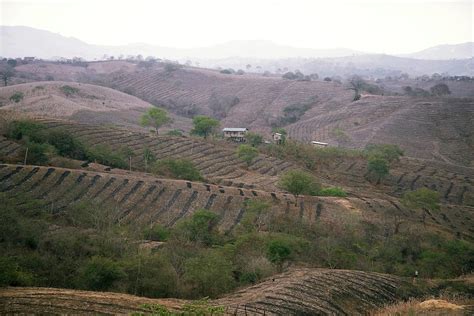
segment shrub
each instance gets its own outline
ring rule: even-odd
[[[61,91],[68,97],[73,95],[79,92],[79,89],[68,85],[61,86]]]
[[[177,129],[175,129],[168,131],[166,134],[166,135],[171,136],[183,136],[183,132],[181,130]]]
[[[98,145],[91,148],[88,148],[86,154],[88,160],[95,161],[101,164],[116,168],[127,169],[128,165],[125,157],[119,153],[112,149],[106,146]]]
[[[233,276],[233,269],[232,262],[225,257],[217,250],[208,250],[197,257],[188,259],[185,264],[185,282],[189,284],[193,290],[190,294],[194,297],[200,297],[204,296],[215,297],[230,290],[236,285]]]
[[[256,147],[263,143],[263,136],[257,133],[249,132],[245,135],[245,138],[248,144],[249,144],[253,147]]]
[[[203,244],[209,246],[214,244],[217,242],[218,236],[217,226],[219,219],[218,215],[210,211],[206,210],[198,210],[192,215],[191,219],[186,220],[180,223],[178,229],[175,233],[182,237],[186,240]]]
[[[301,194],[316,195],[320,188],[320,184],[316,182],[313,176],[303,171],[297,170],[290,170],[282,175],[280,178],[279,185],[281,188],[289,192],[295,196],[295,205],[298,197]]]
[[[451,91],[449,89],[448,85],[447,85],[443,83],[439,83],[432,87],[430,89],[431,94],[435,96],[440,96],[447,95],[451,94]]]
[[[221,70],[220,73],[225,74],[232,74],[236,72],[232,69],[223,69],[225,70]]]
[[[101,257],[92,257],[87,263],[82,270],[80,274],[80,280],[79,282],[83,284],[86,289],[91,290],[97,290],[104,291],[110,289],[114,283],[124,277],[125,275],[117,263],[107,258]]]
[[[33,275],[28,272],[22,271],[16,259],[12,257],[6,257],[0,256],[0,287],[5,286],[27,286],[33,284]]]
[[[49,159],[48,157],[48,153],[50,153],[55,150],[50,145],[46,144],[35,143],[35,142],[30,141],[25,144],[25,145],[28,151],[28,152],[23,154],[24,157],[26,153],[27,158],[26,160],[27,164],[33,164],[44,165],[48,163]]]
[[[280,265],[285,261],[290,258],[291,253],[291,249],[289,244],[285,241],[276,239],[278,240],[272,240],[268,243],[267,250],[267,256],[270,261],[275,264]]]
[[[195,167],[191,161],[184,159],[165,159],[156,161],[152,168],[152,172],[164,176],[168,176],[173,178],[186,180],[193,181],[202,181],[203,178],[199,170]]]
[[[322,196],[327,196],[342,197],[346,197],[347,195],[347,194],[342,188],[338,187],[333,187],[329,188],[324,188],[318,191],[317,195]]]
[[[9,138],[15,140],[20,140],[26,137],[31,141],[42,142],[44,141],[43,135],[43,131],[45,126],[39,123],[33,121],[25,120],[20,121],[14,121],[9,124],[6,135],[8,139]]]
[[[169,238],[170,233],[169,229],[168,229],[163,226],[159,224],[156,224],[149,228],[144,230],[143,235],[145,239],[156,241],[165,241]]]
[[[411,192],[407,192],[403,195],[402,202],[405,206],[410,208],[417,209],[421,209],[438,210],[439,208],[440,197],[438,192],[431,190],[427,188],[423,187]]]
[[[80,160],[87,159],[86,150],[83,144],[72,136],[65,130],[55,130],[47,133],[47,141],[56,148],[58,154],[62,156]]]
[[[387,160],[384,159],[379,157],[370,157],[368,163],[368,169],[369,175],[373,177],[378,181],[385,177],[389,174],[389,166]]]
[[[24,94],[21,92],[16,92],[11,96],[10,96],[9,100],[12,101],[16,103],[20,102],[24,98]]]
[[[254,147],[247,145],[243,144],[238,147],[237,152],[238,157],[248,165],[246,166],[250,166],[252,162],[258,155],[258,150]]]
[[[404,152],[397,145],[389,144],[368,144],[365,148],[365,150],[369,157],[378,157],[386,160],[389,162],[398,161],[400,157],[404,155]]]

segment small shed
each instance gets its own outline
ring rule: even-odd
[[[278,144],[282,143],[283,139],[283,134],[275,132],[275,133],[272,134],[272,138],[274,142]]]
[[[316,147],[326,147],[330,144],[324,142],[312,141],[311,144]]]
[[[248,131],[248,129],[246,128],[224,128],[223,130],[224,138],[227,139],[237,142],[245,142],[245,136]]]

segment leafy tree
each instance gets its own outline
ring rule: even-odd
[[[243,144],[238,147],[237,152],[238,158],[242,160],[248,165],[246,166],[250,166],[252,162],[258,155],[258,150],[254,147],[253,147],[249,145]]]
[[[378,157],[386,160],[389,162],[398,161],[400,157],[404,155],[403,149],[402,151],[399,147],[399,146],[391,144],[368,144],[364,150],[368,153],[369,157]]]
[[[121,268],[113,261],[107,258],[101,257],[92,257],[89,261],[84,267],[80,275],[80,280],[79,282],[84,284],[85,288],[91,290],[100,290],[102,291],[110,289],[114,283],[124,277],[125,275]]]
[[[200,243],[209,246],[216,242],[218,233],[217,228],[217,224],[219,220],[218,215],[210,211],[202,209],[195,212],[190,219],[184,221],[179,225],[179,229],[176,233],[183,237],[187,240]]]
[[[47,137],[47,141],[56,148],[57,153],[62,156],[81,160],[86,159],[86,150],[83,144],[68,133],[64,130],[56,130],[48,132]]]
[[[379,157],[370,157],[368,163],[368,171],[370,176],[372,176],[377,179],[377,183],[378,182],[389,174],[389,166],[387,160],[384,159]]]
[[[206,139],[219,125],[219,121],[215,119],[206,116],[200,115],[193,117],[193,124],[194,128],[192,129],[191,134],[202,136]]]
[[[405,206],[410,208],[417,209],[439,210],[440,197],[438,192],[431,190],[427,188],[423,187],[411,192],[406,192],[403,196],[402,201]]]
[[[273,263],[278,265],[280,271],[282,270],[282,266],[285,261],[289,259],[292,252],[291,249],[290,245],[284,240],[280,239],[276,239],[270,241],[267,246],[267,256],[269,260]]]
[[[440,83],[430,88],[430,90],[431,94],[435,96],[440,96],[452,94],[447,84],[441,83]]]
[[[191,161],[184,159],[165,159],[163,160],[159,160],[155,162],[152,168],[152,172],[160,175],[167,176],[178,179],[193,181],[202,181],[203,178],[199,170],[195,167]]]
[[[185,274],[184,276],[186,283],[190,284],[192,289],[194,289],[192,295],[195,297],[200,297],[204,296],[215,297],[230,290],[236,285],[233,276],[233,267],[232,262],[225,257],[219,250],[207,250],[198,256],[187,260],[185,264]]]
[[[154,128],[155,128],[157,135],[158,133],[158,129],[165,124],[170,122],[171,120],[168,116],[166,111],[162,109],[154,107],[155,108],[150,108],[146,113],[142,115],[141,120],[141,125],[144,126],[150,126]]]
[[[25,145],[28,151],[23,153],[23,156],[27,156],[26,163],[29,164],[34,164],[43,165],[47,164],[49,160],[48,156],[54,149],[49,145],[45,143],[38,143],[30,141],[27,141]]]
[[[43,124],[28,120],[21,120],[19,121],[14,121],[9,124],[6,135],[9,139],[20,140],[24,138],[24,137],[28,137],[29,140],[37,142],[44,142],[43,136],[43,132],[45,128]]]
[[[252,147],[256,147],[263,143],[263,137],[261,134],[250,132],[248,132],[245,136],[246,140]]]
[[[96,161],[101,164],[116,168],[127,169],[128,165],[127,161],[128,157],[124,157],[123,154],[119,153],[107,146],[99,145],[89,148],[88,148],[86,153],[87,159],[92,161]]]
[[[303,171],[299,170],[290,170],[282,175],[280,178],[279,185],[281,188],[289,192],[294,195],[295,199],[295,205],[297,204],[297,200],[299,195],[304,194],[315,195],[320,190],[320,186],[311,175]]]

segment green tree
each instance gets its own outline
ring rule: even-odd
[[[93,290],[106,290],[111,288],[114,283],[124,277],[125,275],[121,268],[115,262],[108,258],[100,257],[93,257],[87,263],[84,267],[80,274],[80,279],[79,283],[82,283],[86,289]]]
[[[379,157],[370,157],[368,163],[368,167],[367,165],[369,176],[375,178],[378,182],[389,174],[389,166],[388,161],[384,159]]]
[[[248,132],[245,136],[246,140],[252,147],[256,147],[263,143],[263,136],[257,133]]]
[[[155,162],[152,168],[153,173],[178,179],[193,181],[202,181],[203,178],[199,170],[195,167],[191,161],[184,159],[163,159]]]
[[[64,130],[55,130],[47,133],[47,141],[56,148],[57,153],[62,156],[65,157],[82,160],[86,158],[86,150],[83,144],[67,132]]]
[[[219,125],[219,121],[215,119],[206,116],[200,115],[193,117],[193,124],[194,128],[192,129],[191,134],[201,136],[205,138],[213,132]]]
[[[284,174],[280,177],[279,186],[283,189],[289,192],[295,196],[295,205],[297,205],[297,200],[299,195],[304,194],[315,195],[320,190],[320,186],[311,175],[303,171],[299,170],[290,170]]]
[[[431,190],[427,188],[423,187],[411,192],[407,192],[403,195],[402,202],[406,207],[414,209],[420,209],[437,210],[439,209],[440,197],[438,192]]]
[[[141,125],[144,126],[150,126],[156,129],[156,134],[158,134],[158,129],[165,124],[170,122],[171,120],[168,116],[167,112],[165,110],[158,108],[154,107],[149,109],[146,113],[142,115],[141,120]]]
[[[365,148],[365,150],[369,156],[370,157],[378,157],[386,160],[389,162],[398,161],[404,154],[403,150],[398,146],[393,144],[368,144]]]
[[[282,266],[285,261],[289,259],[292,252],[291,249],[290,245],[284,240],[280,239],[276,239],[270,241],[267,246],[267,256],[270,261],[278,266],[280,272],[282,270]]]
[[[179,225],[179,229],[177,233],[181,237],[183,237],[187,240],[195,242],[201,243],[208,246],[215,243],[218,235],[217,226],[219,219],[218,215],[210,211],[206,210],[198,210],[192,215],[191,219],[184,221]]]
[[[250,166],[252,162],[258,155],[258,150],[254,147],[247,145],[243,144],[238,147],[237,152],[238,158],[242,160],[248,165],[246,166]]]
[[[145,172],[147,172],[149,164],[156,161],[156,157],[152,151],[147,147],[146,146],[143,153],[143,157],[145,165]]]
[[[215,297],[228,291],[236,285],[233,276],[233,267],[232,262],[225,257],[220,251],[210,249],[196,257],[188,259],[185,264],[185,273],[184,277],[186,282],[190,285],[193,290],[192,296],[197,297],[207,296],[211,297]]]

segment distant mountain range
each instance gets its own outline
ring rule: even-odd
[[[120,55],[135,55],[152,56],[177,60],[190,59],[221,59],[234,57],[243,58],[279,59],[288,58],[332,58],[364,55],[367,53],[345,48],[321,49],[299,48],[277,44],[270,41],[257,40],[247,41],[233,41],[208,47],[188,49],[181,49],[143,44],[132,44],[121,46],[112,46],[92,45],[75,38],[62,36],[56,33],[24,26],[0,26],[1,43],[0,48],[0,57],[17,57],[32,56],[44,59],[81,57],[90,60],[99,59],[106,55],[118,57]],[[415,53],[399,56],[411,58],[436,60],[463,59],[474,57],[474,42],[455,45],[440,45]]]
[[[466,59],[474,57],[474,42],[466,42],[466,43],[450,45],[440,45],[428,48],[424,50],[411,54],[401,55],[402,57],[406,57],[419,59],[436,60],[462,59]]]

